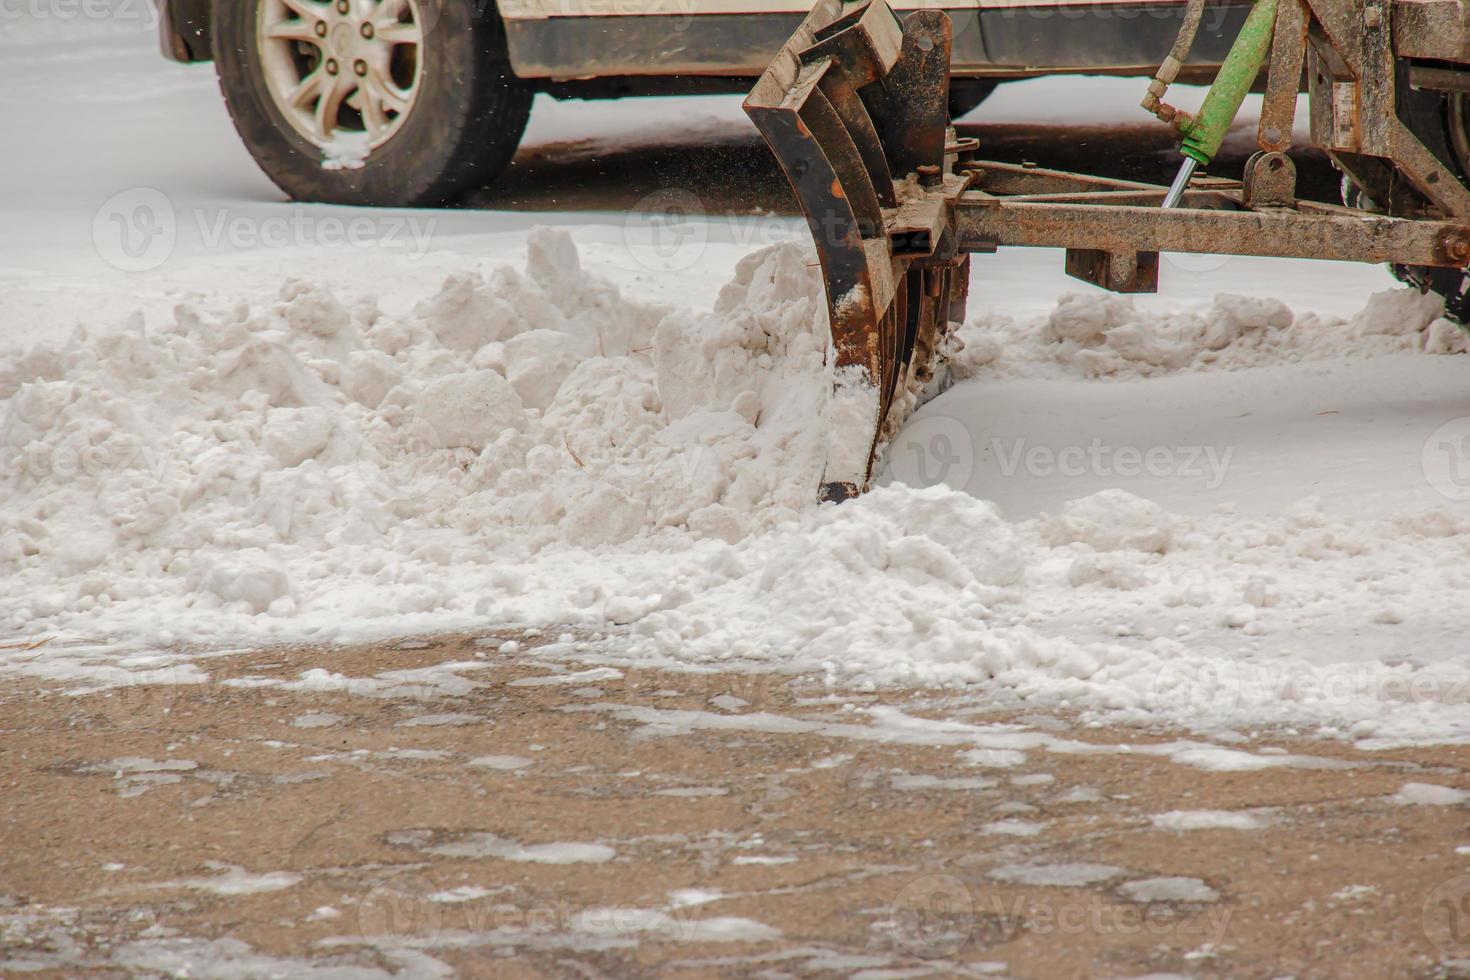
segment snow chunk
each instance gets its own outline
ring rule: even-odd
[[[987,777],[941,777],[925,774],[898,774],[891,777],[890,784],[894,790],[975,790],[992,788],[997,785],[997,781]]]
[[[1004,865],[991,870],[988,875],[998,880],[1023,885],[1065,887],[1080,887],[1100,883],[1128,874],[1126,869],[1111,864],[1083,863],[1038,864],[1016,864]]]
[[[1253,830],[1261,828],[1266,823],[1260,817],[1243,811],[1199,810],[1176,810],[1152,815],[1149,820],[1156,829],[1181,831],[1211,829]]]
[[[1122,551],[1165,552],[1173,539],[1173,528],[1169,516],[1159,505],[1119,489],[1101,491],[1069,503],[1061,515],[1042,522],[1042,534],[1053,545],[1076,543],[1085,544],[1100,552]]]
[[[448,277],[437,295],[419,306],[415,312],[431,333],[444,347],[454,350],[472,352],[492,341],[502,340],[526,328],[527,322],[502,293],[476,273],[455,273]]]
[[[675,941],[690,942],[766,942],[781,938],[780,931],[750,919],[735,917],[720,917],[705,919],[676,918],[660,910],[629,908],[602,908],[583,911],[573,916],[568,926],[572,931],[597,935],[622,936],[641,933],[658,935]]]
[[[1465,327],[1448,319],[1437,318],[1425,329],[1424,342],[1425,353],[1446,355],[1453,354],[1462,354],[1470,352],[1470,334]]]
[[[1400,805],[1420,805],[1441,806],[1458,805],[1470,800],[1470,792],[1437,784],[1411,782],[1405,784],[1389,799]]]
[[[999,748],[979,748],[962,751],[959,756],[971,765],[992,768],[1010,768],[1024,763],[1027,758],[1026,753],[1018,750]]]
[[[1364,308],[1348,320],[1309,313],[1296,315],[1277,299],[1221,294],[1205,307],[1163,313],[1137,307],[1130,297],[1072,293],[1061,295],[1052,311],[1040,317],[1015,318],[996,310],[986,311],[958,332],[963,349],[953,363],[959,378],[1076,377],[1124,380],[1190,371],[1241,370],[1311,358],[1317,360],[1423,349],[1430,353],[1460,353],[1467,348],[1465,333],[1441,317],[1444,302],[1437,296],[1406,287],[1373,294]]]
[[[300,715],[291,721],[292,727],[307,728],[332,727],[342,723],[346,720],[343,716],[335,714],[322,712],[313,712]]]
[[[561,386],[583,357],[580,343],[573,337],[558,331],[539,329],[516,335],[506,342],[504,349],[506,376],[525,407],[545,410],[553,402]]]
[[[605,863],[616,856],[616,850],[605,845],[575,842],[555,842],[527,845],[488,833],[476,832],[467,834],[454,841],[438,844],[423,843],[415,831],[389,834],[389,843],[403,843],[440,856],[473,858],[491,857],[509,861],[548,864]]]
[[[176,883],[182,886],[226,896],[249,895],[277,891],[292,887],[301,881],[301,876],[292,872],[279,871],[257,874],[247,872],[241,867],[209,862],[208,866],[224,872],[213,877],[186,879]]]
[[[493,895],[494,891],[478,886],[467,885],[432,893],[426,896],[429,901],[444,904],[457,904],[475,900]]]
[[[84,772],[124,774],[174,772],[189,772],[198,768],[196,761],[175,759],[155,760],[150,758],[129,756],[116,758],[88,765],[79,770]]]
[[[490,769],[506,771],[513,771],[528,767],[532,764],[532,760],[524,757],[507,755],[488,755],[470,759],[468,764],[473,766]]]
[[[1444,311],[1444,299],[1435,293],[1422,293],[1415,288],[1386,290],[1372,294],[1366,306],[1348,322],[1353,336],[1390,335],[1411,335],[1420,333],[1440,319]]]
[[[439,727],[483,724],[487,720],[480,716],[466,713],[450,712],[414,716],[398,723],[398,727]]]
[[[1118,887],[1119,894],[1127,900],[1137,902],[1175,902],[1208,903],[1216,901],[1220,897],[1218,892],[1200,879],[1187,877],[1156,877],[1127,882]]]
[[[524,424],[524,407],[515,389],[499,374],[491,370],[478,370],[451,374],[429,383],[415,399],[416,414],[429,428],[434,444],[441,448],[465,447],[478,451],[507,431],[519,430]]]
[[[374,409],[380,405],[388,392],[403,382],[405,377],[403,369],[390,355],[378,350],[357,350],[348,354],[341,378],[342,389],[347,395],[367,408]]]
[[[292,330],[324,337],[332,337],[344,329],[350,322],[350,315],[347,309],[333,293],[322,287],[300,280],[292,280],[283,285],[281,292],[283,318]]]
[[[219,562],[205,572],[200,583],[202,588],[228,603],[242,602],[256,613],[265,613],[277,600],[288,596],[292,588],[285,568],[276,560],[258,549],[246,549],[231,557],[222,557]]]
[[[282,468],[291,468],[317,456],[326,448],[335,426],[332,413],[320,408],[305,407],[301,408],[278,408],[268,411],[262,434],[262,445]]]

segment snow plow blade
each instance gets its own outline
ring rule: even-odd
[[[1470,284],[1470,188],[1394,116],[1404,63],[1431,53],[1457,63],[1455,72],[1409,74],[1409,84],[1470,91],[1470,22],[1447,8],[1440,20],[1418,22],[1423,3],[1394,3],[1396,27],[1390,50],[1370,17],[1344,15],[1366,9],[1362,0],[1282,0],[1263,8],[1246,73],[1220,71],[1224,108],[1212,117],[1216,130],[1233,119],[1247,82],[1264,66],[1269,78],[1256,140],[1261,150],[1247,161],[1241,181],[1182,170],[1173,187],[979,159],[975,139],[957,139],[947,115],[952,27],[943,11],[921,9],[899,20],[883,0],[853,5],[819,0],[746,98],[744,106],[778,161],[809,223],[825,283],[834,374],[821,496],[842,500],[866,491],[887,443],[917,404],[940,387],[967,297],[970,254],[1016,245],[1064,248],[1068,275],[1124,294],[1157,291],[1160,251],[1394,263],[1420,273],[1447,270]],[[1312,140],[1364,193],[1371,211],[1298,199],[1291,137],[1304,56],[1311,67]],[[1156,106],[1185,137],[1186,155],[1201,126],[1186,114]],[[1341,119],[1329,110],[1340,103],[1373,108]]]
[[[774,153],[799,200],[812,233],[825,282],[835,369],[831,435],[821,488],[823,500],[844,500],[866,490],[885,442],[936,381],[953,326],[963,319],[969,260],[956,246],[950,209],[966,178],[954,176],[947,110],[951,29],[948,17],[940,11],[919,11],[900,22],[882,0],[844,10],[841,0],[819,0],[746,99],[744,107]]]

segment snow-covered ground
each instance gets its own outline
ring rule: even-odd
[[[922,409],[895,443],[879,491],[843,507],[817,507],[811,496],[823,445],[825,315],[799,223],[751,215],[667,225],[642,214],[368,211],[287,203],[253,167],[220,105],[210,68],[163,63],[143,22],[34,19],[0,21],[0,72],[13,139],[0,161],[0,322],[7,351],[0,353],[0,644],[50,643],[0,652],[0,672],[102,684],[203,681],[213,646],[527,626],[568,632],[544,652],[599,660],[824,673],[837,686],[969,684],[1007,702],[1072,708],[1091,718],[1223,728],[1270,724],[1371,744],[1470,737],[1470,658],[1462,635],[1470,535],[1470,396],[1460,334],[1379,268],[1170,255],[1159,296],[1121,300],[1062,277],[1059,253],[1014,251],[976,258],[957,387]],[[538,105],[527,142],[740,132],[738,98]],[[1075,80],[1017,84],[969,119],[1014,118],[1017,103],[1108,119],[1124,112],[1136,88],[1109,81],[1071,111]]]

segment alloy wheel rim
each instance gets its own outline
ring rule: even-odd
[[[277,107],[300,135],[321,148],[345,142],[364,142],[369,150],[384,144],[399,131],[415,104],[423,72],[424,21],[418,0],[260,0],[257,17],[257,39],[265,83]]]

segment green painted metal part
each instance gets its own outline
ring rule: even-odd
[[[1279,0],[1257,0],[1214,81],[1198,114],[1186,120],[1180,128],[1184,140],[1181,149],[1183,154],[1207,166],[1218,152],[1245,98],[1261,71],[1270,52]]]

